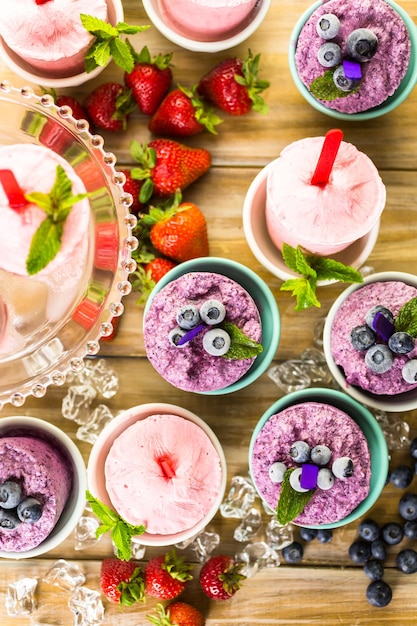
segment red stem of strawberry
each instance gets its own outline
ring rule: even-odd
[[[23,192],[18,183],[15,177],[13,172],[10,170],[0,170],[0,182],[8,199],[10,208],[18,211],[28,205],[28,202],[25,197]]]

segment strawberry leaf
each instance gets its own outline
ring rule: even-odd
[[[223,358],[234,360],[239,360],[249,358],[254,358],[263,352],[263,346],[246,335],[239,327],[232,323],[225,320],[220,326],[228,333],[231,339],[231,344],[229,349],[226,354],[223,355]]]
[[[293,489],[289,481],[291,473],[296,468],[290,468],[285,473],[281,488],[280,495],[276,511],[277,515],[277,520],[281,525],[285,525],[294,520],[300,514],[311,499],[314,494],[314,490],[310,490],[305,492],[298,492]]]

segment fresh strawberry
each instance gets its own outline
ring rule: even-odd
[[[160,257],[156,257],[144,266],[145,271],[156,284],[167,272],[174,268],[177,264],[172,260]]]
[[[126,180],[123,187],[124,192],[131,194],[133,198],[133,202],[129,209],[130,212],[136,215],[141,211],[144,207],[143,203],[139,200],[142,185],[142,181],[132,178],[130,170],[126,169],[121,169],[122,173],[124,173]]]
[[[220,118],[215,115],[212,109],[207,108],[206,104],[196,93],[196,86],[189,90],[181,86],[170,92],[161,103],[159,107],[150,120],[148,127],[151,132],[157,135],[176,137],[183,137],[195,135],[204,131],[205,129],[214,134],[216,134],[215,126],[221,122]]]
[[[205,622],[205,619],[201,612],[186,602],[177,601],[170,604],[165,608],[159,602],[156,606],[157,615],[147,615],[147,619],[156,626],[204,626]]]
[[[137,602],[145,602],[145,589],[144,578],[142,570],[135,561],[123,561],[113,557],[103,559],[101,566],[100,581],[100,586],[103,593],[112,603],[116,603],[125,606],[130,606]]]
[[[162,101],[169,91],[172,81],[172,74],[171,65],[172,53],[164,55],[160,54],[152,58],[148,49],[145,45],[138,55],[130,45],[135,64],[132,71],[124,74],[124,81],[126,86],[131,89],[134,98],[141,112],[147,115],[153,115],[156,111]]]
[[[125,129],[131,112],[136,108],[136,103],[132,97],[131,92],[122,85],[116,82],[106,82],[95,88],[87,97],[84,102],[85,107],[91,120],[96,127],[106,131],[115,132],[120,131]]]
[[[193,566],[185,562],[183,558],[177,556],[175,549],[153,558],[146,565],[144,574],[145,578],[145,586],[146,594],[155,597],[166,600],[178,597],[186,587],[188,581],[192,579],[191,570]]]
[[[140,297],[136,304],[144,304],[147,300],[152,290],[160,279],[169,271],[174,268],[177,264],[173,261],[167,258],[157,257],[146,249],[146,246],[142,245],[138,251],[134,251],[133,256],[137,263],[137,269],[128,276],[131,282],[133,291],[140,292]]]
[[[178,189],[183,190],[205,173],[211,165],[211,155],[209,151],[203,148],[189,147],[170,139],[161,138],[142,145],[134,139],[130,147],[132,156],[141,167],[134,167],[131,171],[132,178],[143,181],[140,196],[140,201],[145,204],[154,192],[161,196],[169,196],[175,193]]]
[[[229,114],[236,116],[247,114],[252,110],[265,114],[269,109],[260,95],[269,85],[269,81],[258,79],[260,55],[253,56],[249,49],[248,57],[244,60],[237,58],[226,58],[200,79],[197,90],[199,94],[212,104]]]
[[[177,262],[181,262],[199,257],[208,256],[209,250],[206,219],[201,211],[195,204],[188,202],[182,202],[181,193],[177,192],[172,200],[161,207],[150,207],[149,214],[141,216],[143,220],[150,228],[150,240],[154,247],[162,254]]]
[[[240,566],[236,563],[232,557],[225,555],[216,555],[205,562],[200,572],[200,582],[203,592],[210,598],[218,600],[225,600],[229,599],[237,592],[240,587],[241,583],[246,577],[240,574]]]

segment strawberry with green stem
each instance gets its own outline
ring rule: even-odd
[[[132,97],[131,92],[118,82],[112,81],[108,81],[96,87],[84,100],[84,106],[92,123],[98,128],[110,132],[117,132],[126,129],[130,115],[136,108],[136,102]]]
[[[151,57],[149,50],[145,45],[138,54],[128,40],[127,42],[134,60],[134,68],[129,72],[125,72],[124,77],[125,85],[130,89],[140,111],[146,115],[153,115],[156,111],[162,101],[169,91],[172,81],[172,74],[171,65],[172,53],[165,54],[161,54]]]
[[[147,615],[147,620],[156,626],[204,626],[205,622],[205,618],[200,611],[186,602],[177,601],[172,603],[165,607],[159,603],[155,607],[156,611],[156,615]]]
[[[282,252],[283,259],[288,268],[301,276],[288,279],[281,285],[281,291],[291,291],[292,295],[296,297],[296,303],[295,310],[302,310],[312,306],[321,307],[320,303],[316,295],[316,290],[318,281],[335,280],[346,283],[359,283],[363,282],[363,278],[359,271],[338,261],[326,257],[316,256],[303,250],[300,245],[294,248],[284,242]]]
[[[110,602],[124,606],[131,606],[137,602],[145,602],[145,586],[142,568],[135,561],[123,561],[114,557],[109,557],[102,561],[100,573],[100,587],[102,592]]]
[[[150,25],[140,26],[130,25],[124,22],[119,22],[114,26],[109,23],[91,15],[81,14],[80,17],[82,25],[94,38],[94,39],[85,56],[85,69],[88,74],[99,66],[106,66],[110,59],[111,59],[126,72],[132,72],[134,65],[134,58],[129,45],[120,37],[123,35],[133,35],[144,31],[148,29]]]
[[[112,541],[116,548],[117,552],[116,557],[124,561],[129,561],[132,555],[131,546],[132,537],[143,534],[146,529],[144,525],[135,526],[128,523],[116,512],[92,495],[88,490],[86,493],[86,500],[90,505],[93,512],[101,522],[100,526],[96,529],[96,537],[98,538],[110,531]]]
[[[151,559],[147,564],[144,572],[146,593],[151,596],[161,599],[167,600],[176,598],[183,592],[187,585],[188,581],[192,580],[191,570],[193,569],[193,564],[186,562],[183,557],[178,557],[175,548],[163,554],[159,555]]]
[[[241,565],[236,562],[232,557],[224,554],[220,554],[209,558],[204,564],[201,570],[199,579],[202,590],[209,598],[217,600],[228,600],[240,589],[242,582],[246,577],[241,573]]]
[[[133,291],[138,292],[141,294],[136,304],[144,304],[147,300],[154,287],[163,276],[177,265],[173,260],[161,257],[157,257],[152,253],[146,250],[146,248],[141,248],[139,252],[132,254],[137,263],[137,269],[128,276],[131,282]]]
[[[230,115],[239,116],[249,113],[251,110],[264,114],[268,112],[268,108],[260,94],[269,86],[269,82],[258,78],[260,54],[253,57],[249,49],[247,58],[243,60],[239,58],[228,58],[219,63],[200,79],[197,90],[199,94],[209,102]]]
[[[179,86],[166,96],[150,120],[148,126],[149,129],[153,134],[172,137],[184,137],[196,135],[206,130],[213,134],[217,134],[216,127],[222,121],[198,94],[195,86],[190,89]]]
[[[171,139],[161,138],[152,141],[147,144],[141,144],[135,140],[131,142],[130,149],[131,155],[138,165],[130,170],[132,178],[143,182],[140,192],[139,200],[145,205],[154,193],[164,197],[174,194],[178,189],[183,190],[203,175],[211,167],[211,155],[208,150],[198,147],[190,147]]]

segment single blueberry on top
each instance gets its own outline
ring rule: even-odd
[[[382,580],[372,581],[368,586],[366,592],[366,596],[369,603],[374,606],[381,608],[387,606],[391,602],[392,598],[392,590],[389,584]]]
[[[403,519],[408,520],[417,520],[417,494],[413,493],[405,493],[400,499],[398,505],[398,509],[400,514]]]
[[[390,475],[390,483],[396,487],[400,489],[404,489],[408,487],[411,483],[413,479],[414,473],[413,469],[406,465],[400,465],[393,469]]]
[[[323,14],[319,19],[316,25],[316,29],[319,36],[324,39],[332,39],[337,36],[340,28],[340,21],[338,17],[334,14]]]
[[[353,347],[357,350],[362,351],[369,349],[373,345],[374,345],[376,340],[376,336],[375,332],[366,325],[360,325],[353,328],[350,335],[350,339]]]
[[[16,513],[15,509],[4,509],[0,508],[0,528],[4,530],[13,530],[19,526],[21,522]]]
[[[380,529],[379,524],[375,520],[366,518],[360,522],[358,530],[359,536],[367,541],[373,542],[375,540],[379,537]]]
[[[413,337],[407,332],[400,331],[394,333],[389,337],[388,341],[388,345],[392,352],[399,354],[408,354],[414,349],[415,345],[415,341]]]
[[[388,545],[396,545],[400,543],[403,538],[404,534],[402,526],[396,522],[389,522],[382,526],[381,531],[381,536],[383,540]]]
[[[224,330],[220,328],[214,328],[209,330],[204,334],[203,339],[203,347],[208,354],[215,356],[222,356],[226,354],[230,348],[231,342],[230,335]]]
[[[9,479],[4,482],[0,487],[0,506],[5,509],[12,509],[16,507],[19,503],[22,497],[22,489],[21,484],[14,480]]]
[[[358,85],[358,81],[352,80],[346,77],[343,66],[341,65],[337,67],[333,74],[333,81],[336,87],[342,91],[347,92],[354,90]]]
[[[404,549],[397,554],[396,559],[396,565],[400,571],[406,574],[412,574],[417,572],[417,552],[413,549]]]
[[[371,548],[369,542],[365,541],[361,539],[357,539],[349,546],[348,553],[350,558],[354,563],[363,565],[370,559],[371,555]]]
[[[312,462],[318,465],[322,465],[323,466],[328,464],[331,458],[331,451],[329,447],[322,444],[314,446],[311,450],[310,457]]]
[[[291,457],[295,462],[300,463],[304,463],[310,459],[310,447],[307,442],[299,440],[293,443],[290,449],[289,453]]]
[[[324,67],[334,67],[340,63],[342,58],[342,53],[341,49],[339,45],[333,42],[327,42],[320,47],[317,53],[317,57],[320,64]]]
[[[199,310],[197,306],[190,304],[183,306],[177,311],[176,318],[177,323],[179,327],[186,330],[190,330],[199,324],[201,320]]]
[[[363,62],[369,61],[376,53],[378,46],[378,39],[374,32],[366,28],[357,28],[348,35],[346,42],[346,49],[349,56],[358,61]]]
[[[201,318],[206,324],[210,325],[219,324],[225,319],[226,315],[226,311],[225,307],[221,301],[213,299],[211,299],[206,301],[201,305],[199,313]]]
[[[365,362],[368,368],[372,371],[377,374],[381,374],[387,372],[392,367],[394,359],[393,355],[391,351],[386,344],[375,344],[368,349],[365,355]]]
[[[17,513],[18,517],[22,522],[26,522],[33,523],[39,520],[42,514],[42,504],[35,497],[27,496],[21,501],[17,507]]]
[[[369,579],[373,581],[379,580],[383,579],[384,569],[383,565],[381,561],[377,560],[369,559],[364,565],[364,573]]]

